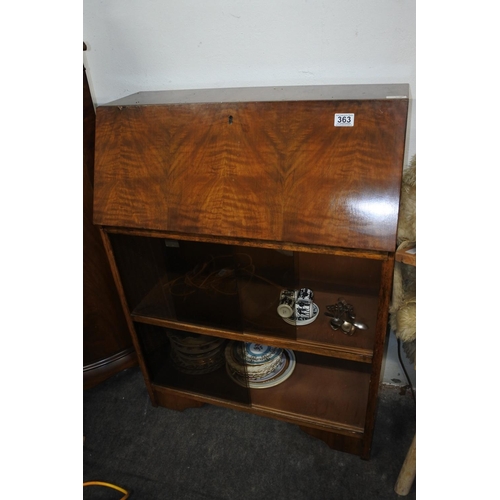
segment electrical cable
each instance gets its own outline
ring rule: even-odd
[[[246,287],[252,278],[256,278],[268,283],[279,289],[279,285],[261,276],[255,274],[255,266],[250,255],[243,253],[214,256],[210,255],[203,262],[199,262],[192,270],[167,282],[162,285],[165,290],[172,295],[177,296],[185,296],[193,294],[198,290],[202,290],[227,295],[238,295],[238,289]],[[236,256],[248,258],[248,263],[235,263],[231,266],[224,266],[221,268],[216,265],[219,261],[225,261]],[[244,273],[251,279],[245,284],[237,284],[236,280],[238,276],[243,276]]]
[[[416,400],[412,384],[411,383],[409,376],[403,363],[401,355],[401,341],[398,337],[397,339],[398,347],[398,357],[402,368],[404,372],[407,379],[410,390],[411,391],[413,400],[416,401]]]
[[[91,481],[87,482],[84,482],[83,485],[84,487],[94,485],[98,486],[102,486],[114,489],[120,492],[126,494],[119,500],[125,500],[129,498],[129,492],[126,490],[120,487],[110,483],[98,481]]]

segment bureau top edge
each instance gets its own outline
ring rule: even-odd
[[[227,88],[195,89],[154,91],[145,91],[136,93],[105,104],[102,106],[121,106],[175,104],[224,103],[247,102],[300,101],[360,100],[409,99],[409,84],[360,84],[358,85],[327,85],[293,86],[241,87]]]

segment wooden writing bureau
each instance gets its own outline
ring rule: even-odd
[[[408,105],[408,85],[354,85],[193,90],[138,93],[96,109],[94,223],[99,226],[152,404],[179,410],[208,403],[246,411],[300,425],[303,430],[327,442],[331,447],[369,459],[386,333],[394,263]],[[177,368],[170,339],[183,333],[211,338],[273,346],[292,352],[296,360],[292,374],[281,383],[264,388],[236,383],[224,365],[208,373],[187,373]],[[277,313],[281,289],[312,288],[319,313],[314,321],[305,325],[283,320]],[[334,304],[342,296],[368,328],[349,335],[331,328],[326,306]]]

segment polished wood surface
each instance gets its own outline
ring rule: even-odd
[[[175,104],[143,106],[100,106],[97,110],[96,164],[94,219],[97,224],[225,237],[248,238],[261,241],[300,243],[384,251],[395,251],[407,107],[408,99],[381,99],[377,100],[345,100]],[[355,127],[334,127],[334,113],[355,113]]]
[[[227,375],[224,367],[214,372],[201,376],[185,376],[168,365],[152,379],[155,392],[193,398],[198,401],[256,413],[261,415],[320,429],[362,436],[365,424],[365,410],[367,402],[370,379],[370,366],[331,358],[324,358],[296,351],[297,363],[293,375],[280,385],[264,389],[245,388],[234,383]]]
[[[284,347],[371,363],[375,340],[382,266],[382,261],[349,256],[297,252],[292,256],[275,249],[205,244],[187,241],[174,241],[176,247],[167,249],[163,238],[138,237],[127,234],[112,233],[108,235],[113,247],[114,259],[120,269],[121,283],[133,321],[186,331],[238,340],[278,343]],[[360,318],[369,327],[353,337],[332,330],[329,325],[330,318],[322,314],[317,320],[306,328],[288,325],[276,313],[281,289],[300,282],[315,289],[315,302],[323,312],[341,296],[352,303]],[[214,300],[211,292],[203,292],[191,287],[187,296],[176,297],[182,291],[170,285],[175,282],[180,286],[192,269],[205,260],[208,255],[213,263],[219,262],[216,272],[223,268],[240,269],[240,276],[228,284],[233,293],[218,295]],[[190,266],[181,268],[179,262],[185,262],[187,253],[193,259]]]
[[[152,404],[180,410],[209,403],[294,423],[334,448],[366,458],[370,456],[385,341],[394,262],[408,100],[407,86],[375,86],[309,87],[211,90],[139,93],[97,109],[94,221],[98,226]],[[294,350],[297,363],[293,374],[283,383],[262,390],[236,385],[223,367],[202,376],[183,374],[172,365],[169,335],[173,331],[271,345]],[[311,324],[299,327],[285,323],[276,313],[281,288],[312,287],[321,315]],[[350,336],[333,330],[324,311],[341,296],[354,306],[358,319],[369,327]],[[334,113],[355,113],[355,127],[334,127]]]
[[[375,426],[375,420],[379,388],[381,381],[381,372],[385,346],[388,333],[389,308],[391,297],[393,272],[394,270],[394,255],[392,258],[382,263],[381,278],[381,284],[379,292],[379,307],[376,328],[377,334],[373,351],[373,356],[370,392],[366,409],[365,434],[361,456],[363,459],[368,459],[370,455],[372,442],[372,438]]]
[[[99,229],[93,223],[93,191],[95,114],[85,69],[83,69],[83,234],[83,388],[89,388],[94,386],[120,371],[137,364],[137,358],[111,273],[108,260],[102,243]]]
[[[314,254],[321,254],[345,256],[353,257],[359,259],[387,260],[389,252],[354,249],[347,249],[339,247],[334,247],[322,245],[315,245],[310,243],[304,244],[298,244],[287,242],[272,242],[230,237],[225,237],[206,235],[194,235],[187,233],[183,233],[164,231],[160,231],[107,226],[105,231],[110,234],[122,234],[146,237],[162,238],[172,240],[192,241],[249,247],[267,248],[269,249],[302,252],[306,252]]]

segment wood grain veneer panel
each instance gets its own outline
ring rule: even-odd
[[[93,225],[93,193],[95,122],[95,113],[85,68],[83,68],[83,267],[83,345],[83,386],[85,390],[98,384],[121,370],[137,364],[137,357],[132,345],[132,341],[102,241],[99,229]]]
[[[141,106],[104,106],[97,109],[96,164],[94,222],[100,225],[170,231],[183,233],[334,246],[338,247],[390,251],[395,249],[407,106],[407,99],[354,101],[300,101],[178,104]],[[334,116],[336,112],[355,113],[355,127],[334,127]]]

